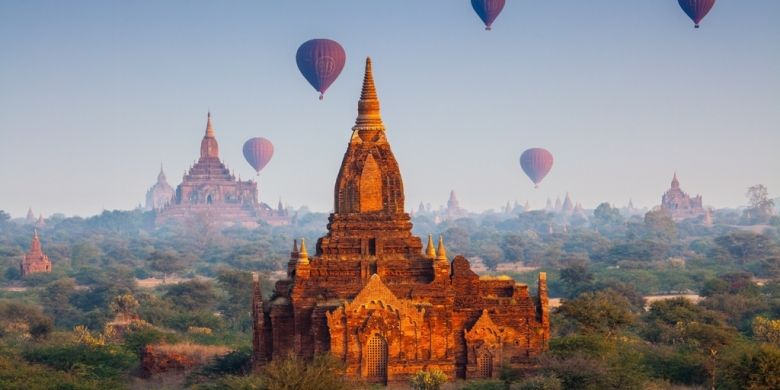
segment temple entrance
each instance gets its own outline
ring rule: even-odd
[[[379,334],[374,334],[367,342],[365,355],[366,377],[369,381],[378,382],[385,384],[387,381],[387,367],[388,353],[387,342]]]
[[[213,202],[212,197],[213,196],[209,195],[207,197],[207,204],[212,204]]]
[[[477,367],[477,375],[482,378],[492,378],[492,357],[489,352],[483,350],[477,357],[476,365]]]

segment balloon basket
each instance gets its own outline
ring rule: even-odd
[[[694,27],[696,29],[700,28],[701,27],[697,24],[695,24]]]
[[[319,99],[321,102],[324,98],[324,95],[322,94],[319,95]]]
[[[486,26],[485,29],[486,31],[490,31],[493,29],[489,26]]]

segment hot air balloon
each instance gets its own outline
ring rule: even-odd
[[[520,157],[520,163],[521,167],[528,177],[530,178],[537,189],[539,184],[550,171],[553,164],[553,155],[545,149],[541,148],[533,148],[524,151]]]
[[[243,146],[243,154],[248,163],[256,170],[257,174],[266,166],[271,159],[274,151],[273,144],[267,139],[260,137],[252,138],[246,141]]]
[[[491,25],[500,13],[505,5],[505,0],[471,0],[472,7],[481,19],[485,25],[485,30],[491,30]]]
[[[715,0],[678,0],[679,5],[683,10],[695,23],[694,27],[699,29],[699,24],[701,20],[705,17],[715,4]]]
[[[323,100],[323,95],[330,85],[336,80],[343,68],[346,60],[346,55],[342,46],[335,41],[327,39],[313,39],[303,43],[297,50],[296,59],[297,65],[301,73],[306,79],[316,90],[320,92],[320,100]]]

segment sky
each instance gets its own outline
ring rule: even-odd
[[[443,205],[454,188],[463,207],[477,212],[517,200],[541,209],[546,199],[568,193],[588,209],[606,201],[622,207],[631,199],[638,206],[656,206],[676,170],[684,191],[702,195],[706,206],[735,207],[746,203],[746,187],[762,182],[774,197],[780,193],[780,0],[720,0],[696,30],[675,1],[562,0],[550,1],[510,0],[488,33],[466,0],[328,1],[47,1],[3,0],[0,4],[0,209],[22,218],[30,206],[36,213],[90,216],[107,209],[131,209],[144,201],[145,192],[155,181],[161,162],[172,186],[179,184],[183,173],[198,157],[207,111],[211,110],[223,161],[244,179],[255,175],[240,153],[244,140],[261,135],[275,143],[275,156],[259,176],[260,199],[269,203],[283,202],[326,212],[332,208],[334,183],[355,119],[365,57],[371,56],[387,134],[403,174],[407,210],[422,202]],[[294,65],[297,46],[311,38],[329,38],[339,41],[347,52],[347,65],[322,102]],[[524,148],[545,147],[555,155],[555,167],[537,190],[523,174],[517,161]]]

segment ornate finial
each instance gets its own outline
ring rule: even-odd
[[[215,133],[211,119],[211,118],[210,110],[207,115],[207,120],[206,137],[213,138],[215,138]]]
[[[308,263],[308,255],[307,250],[305,244],[305,239],[301,237],[301,244],[299,254],[299,263],[303,262],[304,263]]]
[[[447,260],[446,248],[445,248],[443,240],[443,235],[440,235],[438,245],[436,260]]]
[[[435,259],[436,257],[436,251],[434,247],[434,243],[432,238],[432,234],[428,234],[428,241],[426,249],[426,257],[430,258],[431,259]]]
[[[679,186],[679,180],[678,180],[676,172],[675,172],[673,177],[672,182],[671,184],[672,188],[678,188]]]
[[[294,253],[298,253],[297,240],[298,239],[294,239],[293,243],[292,252]]]
[[[360,128],[365,127],[381,127],[382,123],[380,111],[380,106],[375,87],[372,70],[371,59],[367,57],[366,62],[364,80],[360,100],[358,106],[358,116],[356,122],[356,127]]]

